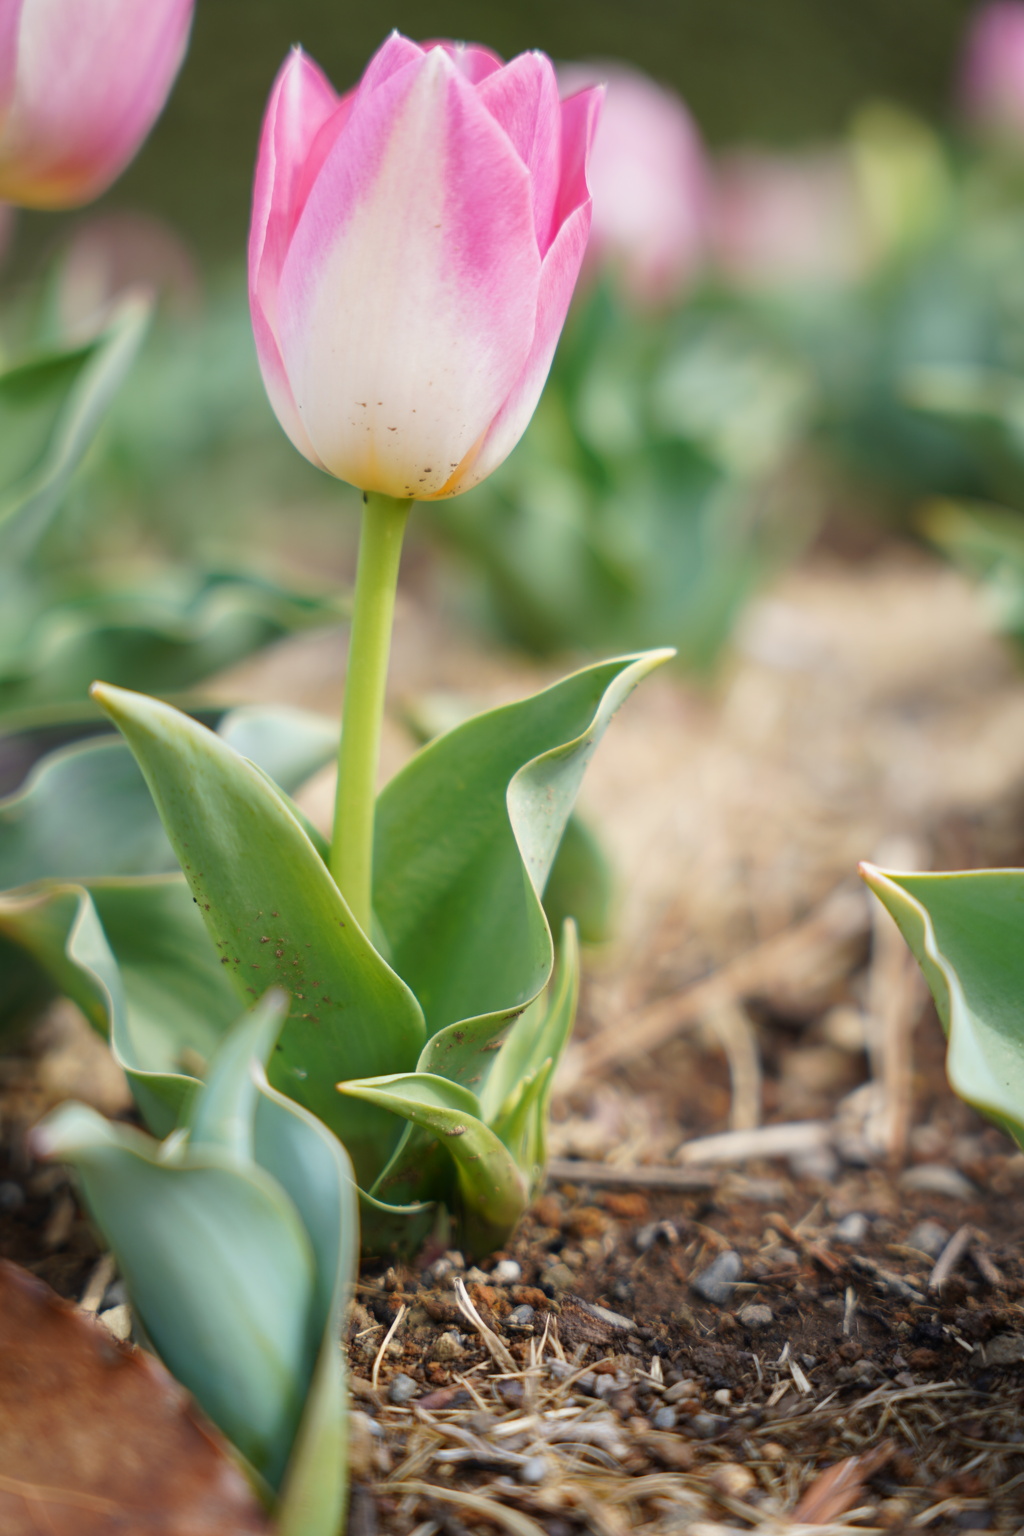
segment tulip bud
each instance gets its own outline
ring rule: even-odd
[[[1024,4],[1016,0],[994,0],[979,9],[972,18],[964,45],[961,73],[961,97],[964,113],[976,126],[1004,139],[1024,140]]]
[[[186,50],[194,0],[0,0],[0,198],[28,207],[54,209],[77,206],[98,197],[131,161],[163,106]]]
[[[256,173],[249,259],[251,310],[260,365],[273,408],[293,442],[312,462],[360,488],[398,498],[435,499],[465,492],[497,467],[520,438],[540,396],[581,263],[591,221],[586,165],[601,93],[589,89],[561,103],[553,66],[542,53],[523,54],[506,65],[484,48],[443,43],[420,46],[395,33],[381,46],[355,90],[340,98],[314,64],[296,49],[282,67],[267,107]]]
[[[593,222],[587,265],[606,264],[614,270],[627,297],[637,304],[658,306],[677,297],[692,281],[702,261],[708,232],[709,178],[699,131],[680,97],[639,72],[617,64],[568,66],[558,72],[562,88],[575,90],[601,79],[607,82],[607,95],[588,172],[593,201]]]

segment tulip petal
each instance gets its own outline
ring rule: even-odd
[[[194,0],[146,0],[145,4],[125,4],[123,0],[24,0],[13,8],[18,23],[13,88],[0,129],[0,197],[34,207],[66,207],[90,200],[101,192],[132,158],[164,103],[186,49]],[[0,43],[11,44],[5,17]]]
[[[473,84],[478,84],[495,73],[503,69],[503,60],[490,50],[480,45],[437,40],[423,45],[425,51],[437,47],[443,49],[456,65],[461,73]]]
[[[467,458],[439,495],[450,496],[465,492],[495,470],[519,441],[536,407],[550,368],[585,251],[591,220],[591,207],[586,178],[586,160],[596,127],[603,92],[598,88],[582,92],[562,103],[562,182],[559,193],[558,214],[568,209],[542,265],[535,329],[531,350],[518,380],[473,455]]]
[[[255,179],[249,249],[249,287],[254,336],[263,377],[274,411],[294,445],[309,459],[320,464],[301,422],[284,368],[276,335],[276,302],[280,273],[304,199],[301,183],[307,170],[307,160],[323,129],[338,115],[340,98],[314,62],[299,49],[293,50],[277,76],[264,119]],[[305,195],[313,181],[308,177]]]
[[[541,257],[547,253],[557,226],[553,225],[561,178],[561,106],[556,75],[550,61],[538,51],[520,55],[501,70],[488,76],[478,89],[478,97],[504,129],[531,176],[536,236]]]
[[[361,487],[400,497],[429,497],[439,492],[507,400],[529,357],[542,267],[535,238],[529,173],[504,132],[444,49],[434,49],[401,68],[372,92],[359,87],[349,117],[311,191],[282,269],[277,320],[281,352],[302,422],[319,459],[330,471]]]

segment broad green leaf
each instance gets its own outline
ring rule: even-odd
[[[45,756],[16,793],[0,801],[0,890],[48,878],[79,880],[100,876],[158,874],[179,868],[142,773],[122,738],[104,737],[74,744]],[[226,713],[218,724],[218,736],[273,775],[283,791],[295,789],[335,754],[337,728],[322,717],[287,707],[248,706]]]
[[[472,1092],[446,1079],[425,1072],[338,1083],[338,1091],[347,1097],[358,1098],[387,1109],[437,1138],[455,1163],[465,1241],[474,1252],[485,1252],[504,1239],[513,1228],[527,1205],[527,1184],[506,1147],[480,1118],[480,1103]]]
[[[197,1095],[190,1131],[160,1147],[127,1130],[123,1136],[80,1106],[64,1106],[42,1124],[39,1140],[51,1154],[65,1156],[77,1167],[94,1215],[115,1253],[142,1325],[177,1375],[280,1492],[276,1528],[285,1536],[339,1536],[345,1506],[347,1413],[341,1331],[358,1257],[358,1212],[350,1165],[342,1145],[315,1117],[269,1087],[262,1064],[287,1009],[284,994],[270,995],[228,1032]],[[210,1161],[222,1175],[229,1166],[240,1182],[211,1181]],[[163,1169],[160,1179],[136,1166],[132,1153]],[[233,1252],[238,1222],[247,1222],[255,1209],[256,1217]],[[224,1310],[231,1311],[230,1327],[221,1327]],[[216,1241],[205,1238],[210,1225],[216,1225]]]
[[[362,1183],[369,1183],[386,1160],[395,1138],[393,1123],[371,1104],[344,1101],[332,1087],[340,1077],[379,1076],[379,1069],[414,1064],[423,1039],[422,1016],[415,997],[375,950],[352,917],[327,868],[294,815],[263,774],[202,726],[167,705],[121,690],[98,686],[94,695],[119,726],[137,758],[216,949],[242,997],[253,999],[275,983],[287,989],[293,1002],[269,1073],[273,1085],[314,1112],[344,1140]]]
[[[512,1016],[532,1000],[548,980],[554,953],[540,900],[586,765],[614,712],[641,678],[672,654],[664,650],[592,666],[522,702],[483,714],[430,743],[387,785],[379,798],[376,825],[374,903],[396,970],[409,983],[423,1007],[432,1040],[418,1067],[472,1085],[489,1063],[482,1053]]]
[[[310,1236],[316,1262],[315,1326],[319,1326],[321,1341],[314,1371],[285,1477],[278,1514],[279,1536],[335,1536],[342,1526],[347,1484],[347,1427],[348,1411],[342,1329],[359,1259],[359,1214],[352,1168],[342,1144],[314,1116],[271,1088],[262,1072],[257,1074],[260,1092],[255,1128],[256,1159],[286,1189]]]
[[[262,1065],[270,1054],[287,1014],[288,997],[281,989],[272,989],[223,1038],[192,1104],[187,1127],[190,1148],[212,1147],[233,1155],[242,1164],[252,1161],[255,1118],[259,1089],[251,1067],[254,1062]]]
[[[894,918],[922,968],[948,1036],[947,1073],[954,1091],[1005,1128],[1020,1144],[1024,1146],[1024,870],[1015,869],[929,874],[902,874],[861,865],[863,877]]]
[[[149,323],[153,302],[136,294],[121,299],[106,330],[95,342],[67,353],[29,363],[0,376],[0,436],[8,443],[16,439],[18,458],[0,463],[0,548],[6,561],[24,557],[38,541],[87,450],[135,358]]]
[[[184,880],[179,875],[76,884],[56,882],[0,893],[0,933],[31,955],[61,991],[74,1000],[98,1030],[109,1035],[114,1056],[125,1070],[148,1126],[162,1136],[176,1126],[221,1038],[238,1014],[237,994],[220,965]]]
[[[127,1126],[111,1124],[83,1105],[63,1105],[38,1132],[48,1153],[73,1164],[90,1211],[114,1252],[146,1334],[169,1368],[252,1463],[274,1486],[280,1481],[311,1377],[318,1340],[310,1341],[310,1318],[317,1284],[311,1241],[291,1201],[271,1175],[213,1147],[184,1148],[178,1161],[162,1156],[160,1145]]]
[[[549,988],[516,1021],[504,1042],[480,1100],[484,1118],[510,1150],[517,1163],[534,1188],[546,1164],[546,1131],[554,1074],[573,1030],[579,994],[579,946],[574,924],[568,920],[563,930],[558,963]]]

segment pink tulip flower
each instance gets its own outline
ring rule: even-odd
[[[506,65],[483,47],[414,43],[395,33],[381,46],[356,88],[340,98],[310,59],[296,49],[279,74],[267,108],[257,165],[249,257],[251,308],[258,355],[271,403],[293,443],[313,463],[363,489],[399,498],[436,499],[464,492],[493,471],[520,439],[540,396],[583,257],[591,219],[586,163],[601,98],[595,89],[560,102],[554,68],[541,53],[523,54]]]
[[[195,0],[0,0],[0,198],[28,207],[53,209],[77,206],[95,199],[120,173],[136,153],[163,106],[184,56]]]
[[[993,0],[975,12],[968,30],[963,53],[960,94],[965,115],[977,126],[1000,137],[1019,140],[1024,139],[1024,4],[1016,0]]]
[[[607,93],[588,174],[593,198],[593,224],[587,266],[609,266],[618,277],[626,297],[642,307],[657,307],[678,297],[692,282],[703,260],[708,232],[709,178],[704,150],[697,128],[681,98],[637,70],[613,63],[566,66],[558,72],[563,89],[577,89],[601,79],[607,83]]]

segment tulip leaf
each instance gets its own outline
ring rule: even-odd
[[[0,890],[48,878],[78,880],[101,876],[162,874],[179,868],[140,769],[123,738],[102,736],[52,752],[39,763],[19,790],[0,801]],[[284,791],[295,789],[335,754],[337,728],[321,716],[285,707],[246,706],[226,713],[217,726],[218,736],[272,775]]]
[[[587,763],[615,711],[642,678],[672,654],[662,650],[591,666],[527,700],[482,714],[429,743],[385,788],[379,797],[376,827],[374,903],[395,966],[422,1003],[431,1039],[418,1068],[475,1086],[490,1064],[484,1052],[511,1017],[529,1003],[548,981],[553,957],[551,937],[540,901]]]
[[[226,1033],[193,1100],[187,1126],[190,1148],[213,1147],[232,1154],[243,1164],[252,1160],[255,1116],[259,1089],[251,1068],[253,1061],[262,1064],[267,1059],[279,1034],[288,1010],[288,996],[280,989],[271,989],[237,1025]]]
[[[344,1096],[359,1098],[393,1112],[436,1139],[455,1162],[465,1240],[474,1252],[486,1251],[507,1236],[525,1209],[528,1197],[526,1182],[507,1148],[480,1118],[480,1104],[475,1094],[457,1084],[429,1073],[412,1073],[338,1084],[338,1089]]]
[[[92,441],[137,354],[149,324],[153,301],[132,293],[120,300],[105,331],[93,342],[67,352],[31,361],[0,376],[0,438],[4,443],[6,457],[0,463],[0,549],[6,562],[25,557],[38,541]],[[16,444],[16,458],[10,458],[10,444]]]
[[[343,1139],[362,1182],[369,1183],[387,1158],[395,1139],[394,1124],[373,1105],[343,1100],[332,1088],[339,1077],[378,1076],[376,1069],[415,1062],[424,1037],[421,1011],[414,996],[361,932],[324,863],[302,826],[265,776],[204,727],[169,706],[123,690],[98,686],[94,695],[118,725],[139,762],[210,936],[241,996],[255,997],[275,983],[287,989],[293,1002],[268,1074],[275,1086],[312,1111]]]
[[[128,1126],[110,1124],[85,1106],[69,1103],[44,1123],[44,1144],[49,1153],[73,1164],[91,1213],[117,1257],[131,1301],[150,1340],[167,1365],[256,1468],[274,1485],[280,1480],[312,1372],[309,1319],[316,1283],[312,1244],[293,1205],[271,1175],[211,1146],[185,1150],[179,1161],[162,1157],[158,1144]]]
[[[262,1072],[257,1074],[260,1091],[255,1127],[256,1160],[286,1189],[310,1236],[316,1262],[317,1283],[313,1321],[321,1340],[306,1401],[286,1473],[278,1513],[278,1536],[334,1536],[341,1527],[347,1483],[347,1400],[344,1351],[340,1346],[345,1314],[359,1262],[359,1211],[351,1166],[343,1145],[311,1114],[271,1088]]]
[[[184,880],[180,875],[78,884],[49,883],[0,894],[0,933],[29,953],[62,991],[76,1002],[97,1029],[109,1035],[112,1051],[126,1074],[148,1125],[157,1134],[167,1134],[178,1122],[192,1096],[198,1076],[237,1014],[237,995],[218,962]]]
[[[1024,870],[1016,869],[920,874],[895,873],[864,865],[861,873],[897,923],[922,968],[948,1036],[947,1075],[955,1092],[1005,1129],[1019,1144],[1024,1145]]]
[[[141,1323],[169,1365],[273,1485],[282,1487],[275,1528],[285,1536],[338,1536],[345,1500],[347,1411],[341,1329],[358,1257],[358,1210],[345,1148],[315,1117],[269,1087],[262,1064],[288,1009],[284,993],[271,993],[228,1032],[197,1096],[189,1132],[160,1148],[132,1131],[111,1127],[80,1105],[63,1106],[37,1132],[43,1151],[66,1158],[76,1167],[93,1214],[116,1255]],[[256,1216],[233,1252],[238,1227]]]
[[[567,921],[563,930],[558,961],[550,986],[516,1021],[503,1044],[481,1098],[484,1117],[507,1146],[534,1189],[542,1176],[546,1160],[546,1131],[554,1075],[574,1026],[579,992],[579,946],[574,923]]]

